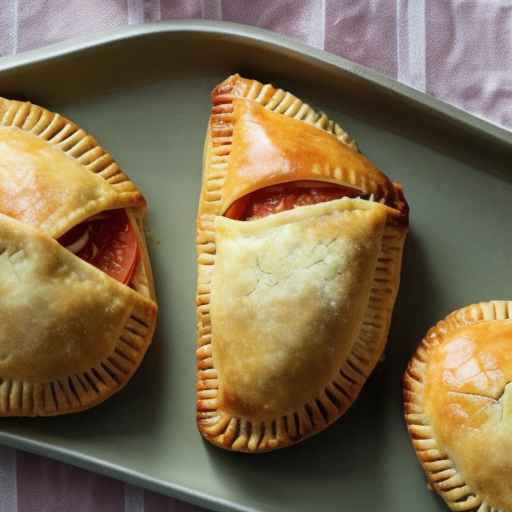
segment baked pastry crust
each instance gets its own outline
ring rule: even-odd
[[[105,150],[89,135],[72,122],[33,104],[0,98],[0,274],[0,292],[2,299],[0,314],[0,416],[33,416],[62,414],[86,409],[99,403],[124,386],[139,365],[151,341],[156,322],[156,306],[151,268],[142,227],[145,205],[142,195]],[[139,248],[139,261],[129,288],[72,254],[55,240],[79,223],[103,211],[124,208],[136,234]]]
[[[383,352],[398,286],[403,245],[407,231],[407,207],[399,185],[392,183],[359,152],[355,143],[341,127],[285,91],[234,74],[212,91],[212,113],[205,142],[203,180],[197,223],[198,280],[197,295],[198,344],[197,417],[199,431],[211,443],[227,449],[248,452],[262,452],[291,445],[321,430],[341,416],[355,399]],[[312,180],[354,187],[375,201],[349,198],[303,207],[247,222],[221,217],[234,201],[251,192],[268,186],[300,180]]]
[[[512,448],[512,387],[510,383],[512,376],[512,301],[492,301],[467,306],[452,313],[429,331],[410,362],[404,377],[405,420],[418,458],[430,482],[453,511],[512,511],[512,466],[509,459]]]
[[[62,116],[30,103],[0,98],[0,150],[2,157],[0,164],[0,212],[46,231],[51,237],[58,238],[74,226],[102,211],[120,208],[140,208],[144,206],[144,199],[133,182],[123,173],[110,154],[101,147],[94,138],[74,123]]]
[[[237,129],[233,132],[227,176],[223,186],[222,213],[237,199],[260,188],[293,181],[317,179],[325,182],[354,187],[387,201],[397,193],[389,179],[361,154],[345,144],[340,142],[339,138],[317,126],[263,107],[260,103],[246,99],[234,98],[232,102],[233,112],[233,122]]]

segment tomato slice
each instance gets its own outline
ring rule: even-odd
[[[253,220],[301,206],[310,205],[346,197],[356,197],[362,194],[359,190],[348,187],[308,181],[310,182],[293,182],[265,188],[244,196],[233,203],[226,212],[224,216],[238,220]]]
[[[227,210],[225,213],[225,216],[232,219],[244,219],[246,216],[246,212],[250,204],[251,194],[243,197],[234,202]]]
[[[132,278],[139,259],[139,252],[137,236],[125,210],[120,209],[104,212],[76,226],[59,239],[59,243],[73,251],[79,257],[124,284],[129,284]]]

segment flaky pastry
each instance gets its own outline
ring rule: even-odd
[[[467,306],[452,313],[429,331],[410,362],[404,377],[404,398],[406,423],[418,458],[431,484],[453,511],[506,512],[512,510],[512,464],[510,460],[512,449],[512,301],[492,301]]]
[[[358,394],[381,355],[386,342],[391,314],[398,288],[402,251],[407,229],[407,206],[399,185],[394,184],[357,150],[356,144],[340,126],[285,91],[234,74],[212,91],[213,105],[205,144],[203,179],[197,222],[198,279],[197,298],[198,337],[197,418],[200,433],[215,445],[236,451],[261,452],[288,446],[324,429],[346,411]]]
[[[33,104],[0,98],[0,416],[45,416],[79,411],[100,403],[123,386],[138,367],[151,341],[156,321],[156,308],[151,270],[142,225],[146,202],[137,188],[96,140],[68,119]]]

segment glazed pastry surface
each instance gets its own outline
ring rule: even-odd
[[[156,321],[156,307],[151,268],[142,227],[145,205],[143,196],[110,156],[93,138],[71,121],[36,105],[0,98],[0,268],[0,292],[2,303],[0,310],[0,416],[33,416],[61,414],[83,410],[99,403],[124,386],[139,365],[151,341]],[[111,210],[122,210],[133,246],[129,272],[122,273],[129,282],[124,284],[82,259],[70,249],[81,240],[66,248],[56,240],[78,225],[91,219],[101,223],[101,214]],[[117,254],[124,250],[118,239],[107,255],[109,265],[115,265]],[[82,238],[87,241],[86,228]]]
[[[404,379],[406,420],[418,456],[429,478],[452,510],[512,510],[512,466],[509,455],[512,449],[512,355],[510,348],[512,341],[512,303],[507,301],[494,301],[469,306],[453,313],[430,331],[410,363]],[[446,471],[436,473],[435,469],[444,466]]]
[[[198,282],[197,293],[198,346],[197,419],[200,432],[209,441],[222,448],[254,453],[288,446],[322,430],[342,415],[355,399],[384,350],[399,282],[401,259],[407,228],[407,206],[400,186],[393,183],[357,150],[357,145],[341,127],[288,92],[234,74],[212,92],[212,110],[204,150],[203,181],[197,221]]]

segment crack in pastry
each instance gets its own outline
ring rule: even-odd
[[[0,284],[2,305],[0,311],[0,416],[45,416],[80,411],[98,404],[123,387],[137,369],[151,341],[156,323],[156,307],[151,267],[143,230],[145,201],[135,185],[121,170],[115,161],[93,138],[71,121],[36,105],[0,98]]]
[[[472,305],[453,312],[429,331],[411,360],[404,376],[404,404],[407,427],[418,458],[431,484],[453,511],[503,511],[512,510],[510,481],[512,477],[509,455],[512,448],[510,429],[512,422],[512,358],[509,346],[512,339],[512,301],[492,301]]]
[[[223,448],[247,452],[262,452],[289,446],[325,429],[350,407],[381,355],[387,339],[391,315],[398,288],[402,253],[408,225],[408,208],[399,184],[394,184],[357,150],[357,145],[341,127],[288,92],[234,75],[218,86],[212,94],[213,106],[205,146],[203,180],[197,223],[198,276],[197,295],[198,344],[197,353],[197,418],[199,431],[208,441]]]
[[[289,412],[290,403],[309,403],[311,381],[323,389],[334,378],[347,355],[352,339],[356,337],[367,302],[367,297],[387,215],[378,207],[368,210],[349,210],[341,199],[341,203],[326,203],[269,217],[260,221],[239,224],[219,217],[217,221],[217,247],[215,275],[212,282],[211,315],[216,334],[212,352],[221,381],[218,398],[226,411],[257,421]],[[248,298],[245,290],[254,286],[254,261],[263,259],[274,284],[259,289]],[[321,246],[316,240],[331,239],[333,232],[337,233],[337,240],[325,254],[325,265],[311,269],[312,252],[308,248]],[[311,239],[311,246],[297,245],[301,238]],[[349,233],[354,224],[364,233]],[[344,299],[351,296],[350,305]],[[319,217],[323,226],[319,229]],[[275,232],[267,238],[269,231]]]

